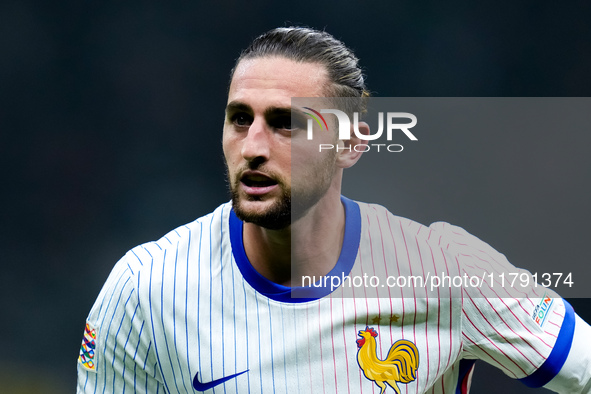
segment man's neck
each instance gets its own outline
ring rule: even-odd
[[[288,286],[302,286],[302,276],[307,276],[319,278],[330,272],[337,262],[342,247],[345,225],[345,213],[343,205],[340,200],[340,195],[328,195],[312,208],[301,218],[285,229],[277,230],[269,230],[250,223],[244,223],[243,240],[245,251],[252,265],[262,276],[276,283]]]

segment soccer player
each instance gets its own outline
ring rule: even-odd
[[[295,393],[468,393],[474,360],[482,359],[532,387],[546,387],[562,393],[591,393],[591,330],[557,294],[531,286],[517,290],[495,286],[496,273],[519,271],[507,262],[504,256],[461,228],[437,222],[428,227],[394,215],[379,206],[352,201],[340,195],[343,170],[355,164],[361,154],[350,147],[364,142],[359,136],[370,132],[363,122],[349,140],[338,140],[334,121],[326,124],[330,132],[315,133],[315,140],[307,140],[300,108],[292,108],[292,97],[354,98],[343,112],[363,111],[363,98],[368,96],[356,56],[343,44],[325,32],[296,27],[275,29],[255,39],[239,58],[232,73],[223,132],[223,147],[232,199],[209,214],[172,231],[159,240],[133,248],[116,264],[88,317],[78,363],[78,393]],[[344,297],[345,278],[361,277],[369,272],[419,277],[439,272],[444,277],[491,277],[487,287],[496,297],[488,297],[482,290],[441,288],[434,293],[418,289],[385,297],[371,292],[371,288],[353,289],[354,297]],[[306,284],[304,277],[344,279],[340,289],[318,279]],[[317,152],[318,143],[336,144],[342,148]]]

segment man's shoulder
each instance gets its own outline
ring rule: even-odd
[[[203,243],[206,238],[208,246],[213,242],[221,242],[222,238],[227,237],[226,231],[229,214],[231,210],[231,202],[227,202],[217,207],[215,210],[190,222],[173,229],[157,240],[144,243],[137,246],[128,251],[124,258],[128,264],[143,267],[148,263],[165,260],[166,255],[175,254],[179,251],[186,251],[193,242]]]
[[[382,228],[386,228],[390,230],[394,228],[402,230],[404,232],[410,232],[419,235],[427,231],[430,231],[430,228],[419,222],[393,213],[387,208],[382,205],[374,203],[369,203],[356,201],[360,208],[360,213],[362,217],[362,222],[365,225]]]
[[[361,215],[365,218],[366,225],[374,225],[375,227],[392,229],[396,228],[416,238],[421,238],[429,241],[430,244],[438,245],[441,248],[447,250],[454,250],[461,249],[465,252],[468,248],[481,251],[485,250],[497,253],[491,246],[466,230],[462,227],[443,221],[437,221],[427,225],[405,217],[394,214],[387,208],[381,205],[373,203],[368,203],[356,201],[360,208]]]

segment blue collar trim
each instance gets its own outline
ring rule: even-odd
[[[273,282],[264,277],[255,270],[246,255],[243,243],[243,223],[236,215],[232,209],[229,216],[230,236],[232,251],[238,267],[245,280],[256,290],[262,294],[276,301],[294,303],[306,302],[319,299],[331,294],[330,281],[325,281],[328,286],[296,287],[284,286]],[[359,247],[361,234],[361,216],[358,204],[351,200],[341,196],[341,200],[345,208],[346,222],[342,249],[338,260],[335,266],[327,275],[341,277],[349,274],[354,264]]]

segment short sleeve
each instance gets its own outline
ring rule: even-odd
[[[141,272],[135,272],[125,256],[115,266],[100,293],[86,321],[78,362],[78,393],[119,393],[123,392],[146,393],[157,392],[161,384],[150,337],[137,295],[137,276]]]
[[[489,245],[462,229],[448,224],[438,223],[434,225],[444,233],[462,276],[475,279],[462,288],[462,358],[480,359],[500,369],[509,376],[520,380],[529,387],[540,387],[548,383],[561,370],[571,347],[574,333],[575,315],[572,307],[555,292],[536,283],[533,277],[528,271],[516,268],[504,256]]]

